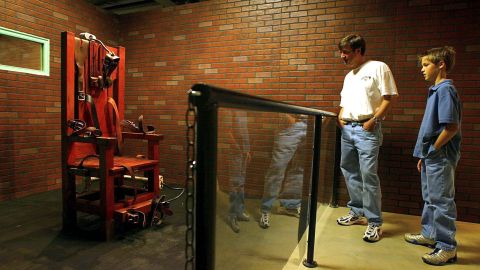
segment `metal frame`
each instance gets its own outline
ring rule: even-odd
[[[41,69],[34,69],[5,65],[0,63],[0,69],[5,70],[25,73],[38,75],[49,76],[50,72],[50,40],[48,39],[25,33],[1,27],[0,26],[0,35],[3,35],[16,38],[33,42],[38,43],[41,47]]]

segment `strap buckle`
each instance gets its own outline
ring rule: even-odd
[[[86,97],[85,92],[81,91],[79,91],[78,94],[77,99],[80,101],[85,101]]]

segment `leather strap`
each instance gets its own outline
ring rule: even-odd
[[[151,134],[155,132],[155,128],[153,126],[149,125],[146,126],[147,130],[146,131],[143,122],[143,115],[140,115],[138,119],[138,127],[141,133],[147,134]]]
[[[90,175],[88,174],[87,173],[84,177],[84,190],[80,193],[85,193],[89,191],[92,184],[92,180]],[[88,159],[93,158],[99,159],[99,155],[95,154],[91,154],[84,157],[80,162],[78,166],[78,168],[83,170],[84,169],[83,165],[84,161]]]
[[[75,44],[74,53],[75,63],[78,71],[76,81],[77,79],[76,91],[78,100],[84,100],[85,97],[84,70],[85,61],[88,55],[89,51],[89,41],[83,40],[84,39],[75,38]]]
[[[90,109],[94,124],[94,126],[98,129],[100,129],[100,127],[96,110],[95,104],[93,99],[91,95],[87,94],[85,96],[85,101],[89,103],[90,105]]]
[[[88,159],[93,158],[99,159],[99,155],[95,154],[92,154],[88,155],[81,159],[81,160],[78,166],[81,169],[83,169],[83,165],[84,161]]]
[[[134,194],[134,198],[133,199],[132,204],[135,204],[137,196],[137,186],[136,181],[137,183],[135,176],[133,168],[129,166],[123,165],[121,165],[119,166],[125,168],[130,176],[132,181],[133,181]]]
[[[87,127],[85,121],[84,121],[80,119],[72,119],[67,121],[67,126],[73,130],[73,131],[70,135],[74,136],[78,136],[82,135],[88,137],[98,137],[102,135],[101,131],[95,127]]]
[[[115,115],[115,127],[117,139],[118,156],[122,154],[123,146],[123,140],[122,131],[120,123],[118,108],[114,99],[110,97],[109,97],[107,101],[112,107],[114,111]]]

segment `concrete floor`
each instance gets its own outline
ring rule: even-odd
[[[347,212],[347,208],[332,208],[323,206],[319,208],[318,220],[316,230],[315,258],[319,269],[385,270],[422,269],[438,269],[438,266],[431,266],[424,263],[421,259],[422,255],[432,250],[426,247],[409,244],[402,239],[405,232],[418,232],[420,228],[420,217],[389,213],[384,213],[383,238],[378,243],[367,243],[361,239],[366,227],[357,225],[348,227],[335,225],[336,217],[343,215]],[[461,222],[457,222],[458,263],[444,266],[440,269],[456,269],[460,270],[480,269],[480,251],[480,224]],[[289,269],[309,269],[302,266]]]
[[[58,269],[64,270],[77,269],[120,269],[124,270],[135,269],[184,269],[184,239],[185,227],[184,223],[183,198],[173,202],[171,206],[174,210],[174,215],[167,218],[161,226],[137,231],[129,231],[110,242],[98,241],[87,232],[95,228],[97,224],[95,216],[83,216],[78,223],[86,230],[75,235],[66,235],[61,233],[62,221],[61,191],[51,191],[17,200],[8,201],[0,203],[0,270],[43,269],[47,270]]]
[[[136,231],[130,231],[110,242],[103,242],[93,239],[87,232],[69,236],[61,233],[61,195],[59,191],[52,191],[25,198],[0,203],[0,269],[83,269],[166,269],[171,270],[184,269],[185,230],[184,197],[172,203],[174,215],[167,218],[163,224],[157,227]],[[361,270],[390,269],[433,269],[438,267],[428,266],[421,261],[421,255],[431,250],[425,247],[408,244],[403,239],[404,232],[418,232],[420,219],[416,216],[385,213],[384,237],[380,242],[371,244],[361,240],[365,226],[344,227],[336,225],[335,218],[346,213],[347,208],[332,208],[320,205],[317,214],[316,240],[314,258],[318,265],[317,269]],[[233,233],[225,222],[225,196],[220,193],[218,203],[216,259],[216,269],[226,270],[271,269],[312,269],[304,267],[301,263],[305,256],[305,235],[297,246],[298,218],[272,214],[272,227],[266,230],[260,228],[256,220],[258,216],[258,200],[247,200],[247,209],[255,219],[241,224],[240,234]],[[458,263],[442,267],[442,269],[480,269],[480,224],[458,222]],[[86,228],[95,227],[95,218],[86,216],[81,219],[81,225]],[[165,189],[165,195],[174,195]]]
[[[388,213],[384,213],[383,238],[378,243],[367,243],[362,239],[366,226],[357,225],[351,226],[340,226],[336,224],[336,219],[349,211],[345,207],[334,208],[324,205],[320,205],[317,212],[315,246],[313,259],[319,266],[313,269],[357,270],[387,270],[438,269],[438,267],[425,264],[420,257],[424,254],[431,252],[430,248],[410,244],[404,241],[403,237],[406,232],[420,232],[420,217],[416,216]],[[217,222],[217,250],[216,269],[229,270],[239,269],[246,270],[275,270],[279,269],[288,270],[312,269],[305,267],[302,263],[306,257],[306,233],[302,238],[297,246],[297,238],[298,218],[281,215],[272,215],[270,228],[266,230],[258,227],[258,200],[247,200],[247,209],[256,219],[252,222],[240,222],[241,230],[239,234],[233,233],[223,221]],[[480,269],[480,224],[461,222],[457,222],[458,263],[441,267],[442,269],[475,270]],[[219,207],[223,202],[220,195],[217,199]]]

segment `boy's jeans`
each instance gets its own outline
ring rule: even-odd
[[[304,163],[303,165],[304,154],[303,150],[305,142],[307,124],[303,121],[299,121],[288,128],[279,132],[275,138],[271,164],[266,174],[264,190],[261,208],[261,212],[270,212],[274,202],[278,197],[283,184],[283,188],[282,193],[293,199],[281,199],[280,204],[288,209],[295,209],[300,206],[300,201],[303,185]],[[291,160],[292,162],[285,176],[285,172]],[[283,182],[285,178],[285,184]]]
[[[383,140],[380,123],[378,123],[372,132],[365,131],[361,125],[355,125],[349,124],[344,126],[342,130],[341,145],[341,162],[340,166],[345,178],[350,200],[347,205],[352,213],[357,216],[365,216],[370,224],[379,226],[383,224],[381,209],[381,192],[380,181],[377,172],[379,150]]]
[[[455,221],[457,216],[456,205],[454,199],[455,194],[454,179],[455,169],[456,165],[447,159],[443,148],[429,153],[427,157],[422,160],[421,180],[422,188],[422,195],[424,202],[421,224],[422,224],[422,235],[431,239],[434,239],[437,243],[436,247],[448,251],[455,249],[457,245],[455,238],[456,228]]]

